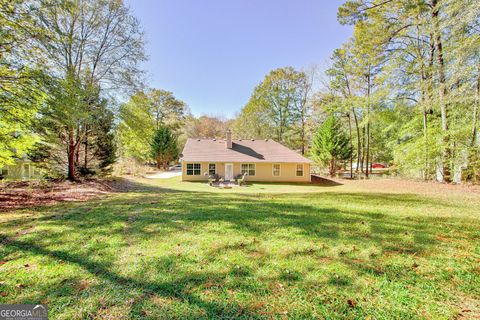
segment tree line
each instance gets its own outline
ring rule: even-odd
[[[239,129],[256,136],[274,138],[305,153],[305,140],[310,148],[311,157],[324,158],[326,153],[331,161],[319,161],[328,166],[335,160],[347,161],[351,171],[361,172],[368,177],[373,162],[387,163],[404,175],[451,182],[454,178],[478,182],[480,178],[480,151],[478,127],[479,117],[480,63],[480,2],[472,0],[423,0],[419,1],[399,0],[348,0],[338,9],[338,19],[341,24],[353,26],[353,36],[333,53],[319,89],[311,93],[312,86],[298,79],[308,79],[305,73],[288,68],[273,70],[255,89],[249,102],[242,110],[236,122]],[[341,141],[344,133],[350,142],[344,148],[347,152],[338,152],[324,144],[318,144],[323,138],[317,136],[325,133],[326,127],[330,128],[331,142],[334,136]],[[332,125],[330,117],[336,117],[340,125]]]
[[[71,1],[49,0],[34,1],[26,0],[8,1],[2,0],[0,10],[1,37],[0,50],[1,67],[0,72],[1,99],[0,136],[0,165],[13,163],[16,157],[21,157],[26,153],[52,176],[65,176],[72,180],[78,176],[108,172],[116,158],[116,147],[114,133],[116,96],[129,93],[140,81],[143,73],[139,66],[145,58],[143,34],[139,22],[121,1],[99,1],[93,0]]]
[[[152,162],[163,168],[176,159],[187,137],[221,138],[229,127],[237,138],[272,138],[315,160],[333,174],[340,166],[356,174],[370,175],[372,162],[388,164],[404,175],[451,182],[461,171],[464,180],[480,181],[480,153],[478,129],[480,82],[480,4],[473,0],[373,0],[348,0],[338,10],[338,22],[353,27],[353,36],[332,53],[329,65],[322,75],[311,69],[298,70],[288,66],[273,70],[255,87],[248,102],[233,119],[210,115],[193,116],[185,103],[170,91],[146,87],[140,64],[145,60],[144,35],[139,22],[122,1],[98,0],[67,1],[63,0],[2,0],[0,10],[1,39],[0,50],[0,167],[26,154],[52,177],[66,177],[73,180],[80,176],[109,174],[118,158],[131,158],[140,163]]]

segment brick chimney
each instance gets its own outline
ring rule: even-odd
[[[226,148],[231,149],[232,147],[232,134],[230,129],[228,129],[226,133]]]

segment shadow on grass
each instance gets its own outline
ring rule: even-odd
[[[117,178],[119,187],[117,190],[127,192],[145,192],[149,193],[154,192],[174,192],[172,193],[181,192],[194,192],[217,193],[220,188],[216,187],[208,186],[206,181],[193,181],[183,182],[176,180],[172,180],[172,182],[181,184],[183,183],[194,186],[199,190],[186,190],[179,187],[173,187],[168,185],[168,181],[162,181],[162,185],[153,185],[150,183],[144,183],[139,180],[135,180],[123,178]],[[251,181],[247,181],[245,185],[231,189],[232,193],[241,194],[246,191],[251,192],[251,187],[261,186],[260,190],[268,190],[270,186],[300,187],[318,187],[319,192],[323,190],[322,187],[332,187],[344,185],[336,181],[324,178],[312,174],[312,181],[307,183],[303,182],[273,182]],[[272,193],[279,194],[273,188]],[[300,188],[297,192],[301,192]]]
[[[109,270],[109,265],[94,261],[85,256],[81,256],[60,250],[50,250],[37,245],[32,242],[13,240],[0,236],[0,242],[9,247],[38,255],[46,256],[76,265],[88,272],[126,290],[139,289],[146,295],[154,295],[177,299],[199,307],[206,312],[205,316],[208,318],[219,315],[229,317],[242,315],[251,318],[255,317],[237,304],[230,304],[205,301],[190,293],[185,288],[204,283],[208,278],[209,282],[213,279],[219,282],[223,279],[225,275],[205,272],[201,273],[193,273],[181,278],[178,278],[174,281],[159,283],[136,279],[119,275]],[[59,292],[57,287],[54,292]],[[139,300],[138,303],[143,303]],[[161,264],[163,262],[156,262]],[[22,301],[25,303],[29,301]]]
[[[436,201],[412,195],[347,193],[333,192],[309,195],[296,194],[292,195],[226,194],[202,192],[187,192],[158,187],[133,186],[138,193],[122,195],[112,198],[40,209],[37,214],[19,219],[12,219],[1,224],[3,230],[41,225],[52,232],[31,232],[25,240],[20,236],[3,234],[0,239],[7,255],[17,251],[50,257],[77,265],[92,274],[125,290],[135,288],[146,294],[178,299],[206,311],[205,317],[233,317],[241,315],[249,318],[264,317],[237,304],[220,300],[208,301],[191,292],[191,288],[202,286],[208,279],[220,282],[227,274],[203,272],[192,272],[171,281],[156,281],[122,276],[112,271],[115,256],[104,256],[104,260],[112,263],[98,261],[91,258],[108,249],[109,244],[100,241],[86,249],[79,246],[78,251],[50,250],[49,246],[73,241],[64,234],[81,235],[87,241],[117,236],[122,240],[118,249],[151,240],[156,237],[173,238],[190,231],[198,237],[229,233],[253,240],[219,246],[211,249],[208,255],[214,259],[227,251],[246,251],[255,253],[254,241],[270,241],[272,232],[283,235],[288,243],[289,237],[304,239],[308,242],[365,245],[373,245],[383,251],[394,251],[402,254],[421,255],[435,246],[437,242],[435,235],[443,231],[442,223],[447,222],[460,232],[467,220],[449,218],[396,216],[392,213],[397,205],[444,206]],[[383,271],[365,265],[348,262],[350,267],[358,274],[382,273]],[[231,270],[228,274],[247,280],[252,271],[246,266]],[[156,271],[168,272],[172,259],[156,260]],[[294,272],[281,274],[279,280],[288,281],[299,281],[303,276]],[[300,255],[316,254],[315,247],[294,253]],[[265,264],[272,262],[269,254],[257,256]],[[349,286],[349,281],[339,283],[333,278],[332,285]],[[144,302],[138,301],[131,309],[141,309]],[[344,205],[357,203],[358,209]],[[208,229],[210,224],[219,225],[216,229]]]

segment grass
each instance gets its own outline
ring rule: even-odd
[[[327,187],[314,185],[256,184],[240,189],[218,190],[201,183],[182,183],[175,178],[167,180],[141,180],[134,191],[87,202],[8,211],[0,214],[0,303],[47,303],[51,319],[119,319],[123,318],[144,319],[234,318],[253,319],[290,318],[342,318],[357,319],[454,318],[460,314],[465,317],[480,315],[480,200],[477,194],[458,192],[414,195],[399,189],[373,190],[361,182]]]

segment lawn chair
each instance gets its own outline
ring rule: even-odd
[[[245,174],[241,174],[237,176],[235,180],[236,180],[237,184],[240,186],[244,185],[246,183],[245,181],[246,175],[247,177],[247,173],[243,173]]]
[[[214,175],[208,175],[208,183],[211,187],[216,181],[217,183],[220,179],[220,176],[216,174],[212,174]]]

